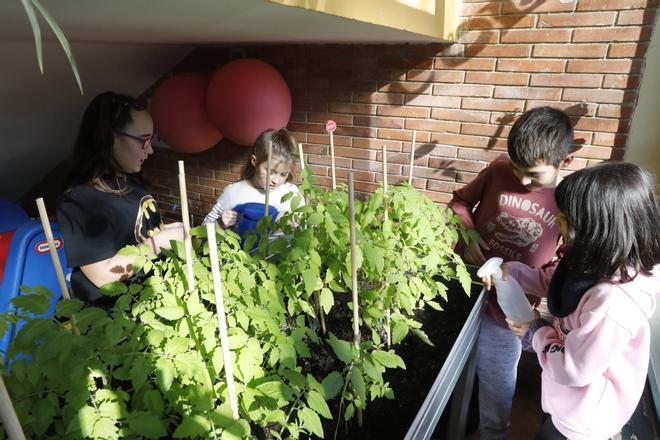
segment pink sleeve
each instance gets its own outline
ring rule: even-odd
[[[474,207],[482,198],[484,190],[487,186],[491,165],[480,172],[474,180],[462,188],[453,192],[453,196],[449,206],[461,219],[465,224],[467,229],[475,229],[473,214],[472,212]]]
[[[532,268],[520,262],[507,262],[506,265],[509,270],[509,275],[516,279],[525,293],[539,297],[547,297],[548,288],[557,265],[552,265],[548,267],[540,268]]]
[[[534,335],[532,345],[537,355],[544,374],[548,374],[551,379],[561,385],[576,387],[584,386],[592,382],[611,366],[613,358],[620,356],[631,338],[630,333],[620,325],[602,313],[582,312],[579,318],[581,326],[568,333],[563,344],[558,337],[555,328],[548,326],[540,328]]]

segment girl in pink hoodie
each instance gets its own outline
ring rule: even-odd
[[[516,279],[527,293],[547,297],[549,310],[554,317],[552,324],[539,319],[524,323],[508,321],[511,330],[523,339],[523,347],[534,349],[542,368],[542,408],[548,415],[536,439],[603,440],[617,434],[633,413],[643,392],[649,360],[650,344],[649,318],[653,313],[656,296],[660,291],[660,214],[652,178],[636,165],[624,163],[604,163],[574,173],[563,180],[554,194],[561,214],[558,221],[569,250],[559,264],[545,269],[533,269],[521,263],[515,262],[503,265],[503,270]]]

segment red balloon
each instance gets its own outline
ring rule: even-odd
[[[287,126],[291,115],[291,94],[285,81],[278,71],[265,62],[255,59],[238,59],[230,62],[219,68],[212,74],[207,93],[207,107],[208,115],[225,137],[240,145],[252,146],[260,133],[269,128],[278,129]]]
[[[155,130],[162,139],[176,151],[188,153],[197,153],[209,149],[218,143],[224,137],[207,116],[205,101],[206,93],[210,77],[206,75],[191,73],[184,73],[175,75],[163,81],[156,90],[151,103],[151,113],[154,123]]]

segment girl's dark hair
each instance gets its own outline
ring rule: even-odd
[[[132,111],[146,111],[146,106],[129,96],[123,95],[108,91],[98,95],[93,99],[85,110],[77,137],[75,142],[70,171],[64,182],[64,189],[68,190],[77,185],[88,183],[98,190],[115,194],[123,195],[128,192],[125,173],[113,157],[113,147],[115,132],[124,130],[126,126],[132,122]]]
[[[531,167],[540,163],[550,164],[557,169],[562,162],[573,150],[573,128],[569,117],[561,110],[549,107],[538,107],[526,112],[515,121],[507,140],[509,157],[517,165],[523,167]]]
[[[256,166],[252,164],[250,158],[241,173],[241,180],[248,180],[253,178],[256,173],[256,167],[262,163],[267,161],[268,151],[268,144],[272,142],[272,157],[280,159],[288,163],[292,163],[297,157],[297,145],[294,137],[290,134],[286,128],[282,128],[278,130],[268,129],[261,133],[255,142],[253,154],[256,156]],[[291,172],[285,181],[289,182],[293,180],[293,176]]]
[[[622,282],[630,281],[639,273],[650,275],[654,265],[660,263],[660,214],[652,176],[634,164],[609,162],[580,170],[566,177],[557,187],[555,197],[559,210],[565,215],[572,234],[572,245],[565,258],[569,259],[568,266],[577,273],[593,277],[602,281],[619,274]]]

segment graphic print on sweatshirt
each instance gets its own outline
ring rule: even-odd
[[[520,260],[524,254],[533,254],[540,248],[538,243],[545,231],[555,227],[556,216],[553,212],[523,196],[504,193],[499,196],[500,211],[496,217],[490,219],[486,224],[486,228],[491,238],[487,244],[491,248],[513,260]]]

